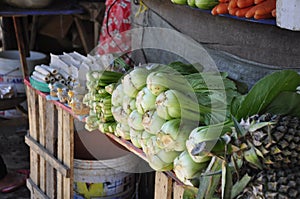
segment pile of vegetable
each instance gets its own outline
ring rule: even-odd
[[[272,18],[276,17],[276,0],[219,0],[220,3],[215,6],[212,10],[211,13],[214,15],[224,14],[228,14],[239,17],[246,18],[263,19]]]
[[[108,71],[94,71],[89,73],[87,85],[89,91],[85,97],[85,103],[92,109],[87,119],[86,128],[90,130],[98,129],[104,133],[112,133],[121,138],[131,141],[133,145],[143,150],[150,165],[154,170],[161,171],[173,170],[175,175],[185,184],[199,189],[187,189],[199,198],[256,198],[260,196],[267,199],[271,195],[287,198],[300,196],[300,190],[296,188],[300,181],[291,177],[294,170],[286,170],[286,168],[300,167],[299,143],[300,139],[300,110],[299,106],[300,96],[300,75],[291,70],[285,70],[273,73],[265,77],[255,84],[247,94],[240,94],[234,82],[228,78],[226,73],[203,72],[200,65],[189,65],[177,62],[166,65],[155,64],[144,67],[137,67],[124,74]],[[273,187],[274,183],[288,188],[279,190]],[[275,172],[282,172],[282,177],[271,177]],[[260,176],[264,176],[268,179],[267,186],[265,181],[260,181]],[[295,184],[284,184],[283,179]],[[291,145],[287,144],[291,140]]]
[[[272,18],[276,17],[276,0],[170,0],[175,4],[183,5],[187,5],[198,8],[206,10],[211,10],[212,15],[216,15],[227,14],[238,17],[244,18],[265,19]]]
[[[254,198],[298,198],[300,194],[299,184],[300,185],[298,170],[289,170],[289,168],[299,168],[300,164],[300,151],[299,147],[300,135],[300,113],[299,108],[300,96],[299,94],[300,76],[297,72],[289,70],[283,70],[269,75],[257,82],[247,94],[239,97],[235,100],[231,110],[232,119],[222,124],[203,126],[198,127],[192,131],[186,144],[192,146],[188,151],[194,162],[202,162],[208,159],[208,165],[201,174],[199,187],[196,198],[243,198],[247,199]]]
[[[171,3],[182,5],[188,5],[192,7],[196,7],[202,9],[209,10],[211,9],[219,3],[219,1],[217,0],[170,0],[173,2]]]
[[[226,120],[230,117],[230,105],[234,98],[240,95],[237,91],[236,85],[232,80],[228,79],[226,73],[200,72],[204,67],[200,66],[196,69],[193,65],[189,65],[178,62],[175,62],[168,65],[153,65],[145,67],[137,67],[120,78],[122,74],[109,71],[100,72],[94,71],[87,74],[87,86],[89,91],[84,98],[84,103],[89,106],[91,111],[86,120],[86,128],[89,130],[99,129],[102,133],[113,133],[117,136],[130,141],[138,148],[142,148],[145,153],[152,168],[161,171],[180,167],[181,161],[187,155],[186,146],[186,141],[192,130],[200,125],[217,124]],[[107,72],[113,77],[103,84],[103,80],[107,77]],[[173,164],[175,158],[178,158],[176,165]]]
[[[89,115],[86,117],[86,121],[85,128],[90,131],[98,129],[104,133],[114,133],[116,124],[115,120],[112,115],[111,108],[111,95],[116,84],[122,76],[123,74],[118,72],[110,71],[89,71],[86,75],[87,81],[86,85],[89,92],[83,97],[83,103],[89,107],[90,109]]]

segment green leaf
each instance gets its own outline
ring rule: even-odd
[[[222,164],[222,181],[221,185],[222,191],[222,199],[226,199],[231,198],[232,182],[232,174],[231,170],[226,161],[223,161]]]
[[[250,131],[251,133],[263,128],[264,127],[274,124],[276,123],[274,122],[258,122],[260,123],[255,123],[250,125],[249,129],[249,133]]]
[[[299,107],[300,99],[300,94],[298,94],[295,92],[290,92],[286,91],[288,92],[283,92],[278,95],[272,102],[264,111],[265,112],[271,113],[273,114],[290,115],[300,117],[300,105]]]
[[[245,98],[247,96],[245,95],[242,95],[234,97],[231,103],[231,110],[230,110],[232,115],[236,115],[239,109],[241,104]]]
[[[216,171],[218,171],[221,170],[222,166],[222,160],[216,157],[213,157],[208,167],[206,172],[209,173],[211,173],[218,172],[213,175],[205,175],[205,174],[200,177],[200,183],[197,196],[196,199],[213,198],[216,189],[219,184],[221,176],[221,173]]]
[[[250,144],[251,148],[248,150],[244,152],[244,156],[246,160],[247,161],[260,169],[262,169],[263,166],[262,165],[260,161],[259,162],[259,157],[258,157],[254,148],[254,146],[249,143],[247,144]]]
[[[245,135],[247,132],[239,123],[236,118],[232,116],[232,121],[233,119],[235,129],[238,135],[241,136],[245,136]]]
[[[250,182],[251,178],[248,174],[245,174],[242,178],[242,179],[238,181],[234,184],[232,188],[231,199],[235,198],[237,195],[241,193],[248,184]]]
[[[236,115],[235,116],[239,122],[242,118],[246,118],[252,115],[259,113],[265,109],[281,92],[286,91],[295,91],[300,84],[300,75],[296,71],[290,70],[281,70],[283,71],[275,72],[266,76],[257,82],[248,93],[245,98],[242,102]]]

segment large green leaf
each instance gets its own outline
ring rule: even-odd
[[[244,100],[246,96],[245,95],[242,95],[234,97],[231,103],[231,110],[230,110],[232,115],[237,115],[237,113],[239,109],[241,104]]]
[[[300,117],[300,94],[298,94],[295,92],[283,92],[279,94],[274,100],[264,111],[264,112],[268,112],[273,114],[290,115]]]
[[[296,71],[290,70],[283,70],[281,71],[275,72],[271,74],[266,76],[257,82],[252,88],[246,96],[244,100],[243,100],[235,117],[239,120],[243,118],[246,118],[252,115],[259,113],[267,107],[274,99],[276,97],[282,92],[287,91],[295,91],[300,84],[300,75]]]

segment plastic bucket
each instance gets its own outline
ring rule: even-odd
[[[136,166],[130,159],[131,154],[120,157],[112,159],[104,160],[84,160],[74,159],[74,199],[91,199],[100,198],[104,199],[108,198],[113,199],[126,199],[131,198],[135,191],[135,186],[136,182],[134,173],[130,173],[124,172],[124,168],[131,170]]]
[[[23,81],[21,64],[20,59],[19,52],[16,50],[6,50],[8,51],[4,51],[0,52],[0,84],[12,84],[15,86],[17,93],[25,93],[25,89]],[[33,70],[35,65],[42,64],[42,63],[46,64],[47,62],[47,55],[43,53],[32,51],[31,50],[30,55],[30,56],[26,58],[27,62],[28,72],[29,75]]]

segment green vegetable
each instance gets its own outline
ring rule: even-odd
[[[139,91],[136,97],[136,106],[137,110],[140,114],[144,114],[147,111],[155,109],[155,104],[156,96],[152,94],[148,88],[146,87],[145,87],[140,91]]]
[[[99,123],[99,131],[103,133],[114,133],[115,129],[116,129],[116,125],[118,125],[114,122],[107,123],[109,122],[105,123]]]
[[[123,109],[126,113],[126,114],[130,114],[132,111],[136,109],[136,102],[135,98],[127,97],[129,96],[124,96],[122,105]]]
[[[188,139],[186,143],[187,150],[191,156],[192,159],[196,162],[204,162],[210,160],[212,154],[219,152],[224,152],[225,143],[221,140],[220,141],[221,136],[225,134],[227,132],[231,132],[231,128],[233,127],[233,123],[230,121],[226,121],[228,122],[207,126],[203,126],[195,128],[190,134]]]
[[[187,3],[187,0],[170,0],[175,4],[183,5]]]
[[[155,134],[154,135],[158,133],[165,122],[166,120],[159,117],[156,111],[152,110],[153,111],[149,111],[145,112],[142,118],[142,124],[145,130],[146,131],[151,134]]]
[[[193,181],[193,180],[197,179],[198,180],[200,176],[200,175],[203,171],[207,167],[208,163],[198,163],[194,162],[187,151],[183,151],[179,156],[175,158],[174,163],[174,167],[173,169],[175,173],[179,180],[181,180],[184,184],[192,186],[194,186]]]
[[[192,7],[196,7],[195,2],[195,0],[187,0],[187,4]]]
[[[173,163],[174,159],[181,153],[174,151],[167,151],[158,147],[156,141],[156,136],[153,136],[148,139],[147,144],[143,145],[143,148],[142,148],[145,153],[148,160],[149,164],[154,170],[161,171],[171,170],[173,167]]]
[[[140,140],[141,142],[141,139],[143,131],[135,130],[137,129],[130,128],[129,133],[130,131],[130,139],[133,145],[137,147],[137,148],[141,148],[142,146]]]
[[[122,107],[123,106],[114,106],[111,108],[112,114],[113,116],[116,121],[120,123],[127,124],[128,116]]]
[[[168,90],[164,92],[163,92],[156,98],[156,102],[157,112],[158,116],[166,120],[168,120],[174,118],[180,118],[181,116],[181,105],[175,93],[175,90]]]
[[[130,127],[126,124],[121,123],[117,123],[116,128],[114,133],[115,135],[120,137],[126,140],[130,140]]]
[[[208,10],[211,9],[219,3],[219,1],[217,0],[195,0],[195,3],[196,7],[201,8],[199,9],[204,9]]]
[[[188,138],[193,128],[195,128],[195,124],[190,123],[186,122],[182,122],[181,119],[174,119],[168,121],[163,124],[160,130],[157,134],[157,143],[159,147],[164,149],[168,151],[184,151],[186,148],[186,141]]]
[[[130,114],[127,121],[128,121],[128,125],[132,128],[136,130],[137,130],[141,131],[145,129],[144,128],[142,124],[142,118],[143,116],[136,111],[138,110],[133,110]]]
[[[122,106],[123,102],[123,99],[125,95],[123,89],[123,85],[121,84],[119,84],[112,93],[112,105],[115,106]]]
[[[165,69],[162,71],[155,71],[149,74],[147,78],[147,87],[151,92],[152,94],[156,96],[165,91],[169,89],[177,90],[182,91],[193,91],[193,90],[190,86],[185,78],[180,74],[176,71],[171,69],[167,70]]]
[[[150,71],[145,68],[135,68],[135,69],[130,72],[131,73],[126,74],[122,80],[123,88],[124,93],[128,96],[133,98],[136,97],[137,93],[146,85],[146,79]]]

